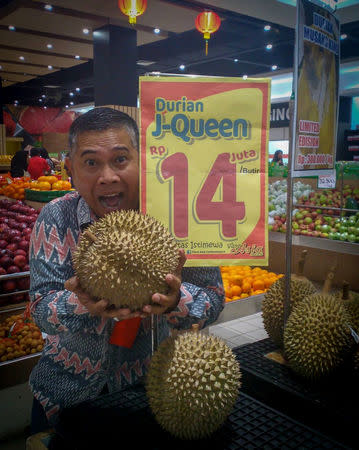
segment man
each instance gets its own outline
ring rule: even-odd
[[[180,262],[177,272],[166,277],[169,288],[167,296],[157,293],[152,296],[153,305],[146,305],[141,311],[133,312],[125,308],[112,309],[106,300],[95,301],[81,289],[72,265],[71,256],[83,230],[92,222],[115,210],[139,209],[139,173],[138,130],[135,121],[126,114],[109,108],[96,108],[74,120],[69,133],[70,151],[66,164],[77,192],[73,192],[46,205],[42,210],[34,227],[30,249],[30,263],[32,316],[47,337],[42,356],[30,375],[30,385],[35,398],[32,418],[33,432],[40,431],[48,423],[55,424],[61,409],[98,396],[106,388],[111,393],[133,383],[146,372],[151,356],[150,314],[158,314],[160,341],[169,335],[169,328],[189,328],[194,322],[204,326],[214,321],[222,309],[224,300],[222,281],[218,268],[182,268],[185,261],[184,252],[180,251]],[[129,348],[113,345],[109,343],[116,321],[140,316],[142,319],[134,344]]]

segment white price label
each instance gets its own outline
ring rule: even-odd
[[[326,189],[335,188],[336,184],[336,176],[335,174],[333,175],[326,176],[324,175],[319,175],[318,178],[318,188]]]

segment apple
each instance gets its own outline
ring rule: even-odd
[[[15,273],[19,273],[20,271],[19,267],[15,265],[12,265],[7,268],[7,273],[10,274]]]
[[[19,256],[19,254],[15,256],[13,260],[16,266],[20,268],[23,268],[27,263],[27,261],[26,256],[20,254]]]

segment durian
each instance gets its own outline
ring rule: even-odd
[[[74,268],[82,289],[93,297],[107,300],[118,307],[128,307],[132,310],[141,309],[145,304],[151,304],[151,297],[155,292],[167,293],[168,286],[165,280],[166,275],[175,271],[179,261],[178,247],[175,240],[161,223],[152,217],[131,210],[111,212],[88,227],[82,235],[78,246],[73,257]]]
[[[342,290],[335,293],[335,297],[342,301],[349,314],[350,318],[351,326],[353,327],[357,334],[359,334],[359,293],[349,290],[349,283],[344,281]]]
[[[331,295],[319,293],[310,296],[298,303],[291,313],[287,321],[284,332],[284,350],[286,358],[293,371],[306,378],[314,380],[330,373],[342,364],[352,345],[349,323],[349,316],[343,304]]]
[[[262,312],[263,324],[266,331],[275,344],[281,348],[283,347],[284,310],[284,304],[285,278],[283,277],[272,284],[272,285],[264,295],[264,298],[262,304]],[[309,280],[301,279],[291,279],[290,288],[290,307],[291,309],[306,297],[316,292],[314,285]]]
[[[215,431],[223,424],[230,413],[236,401],[239,391],[241,377],[239,366],[232,351],[223,340],[217,337],[196,332],[187,332],[179,335],[175,338],[171,337],[161,343],[152,358],[147,376],[146,389],[150,407],[158,423],[167,431],[176,437],[182,439],[199,439],[207,437]]]

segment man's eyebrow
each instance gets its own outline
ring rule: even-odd
[[[89,154],[95,154],[98,152],[95,150],[88,149],[81,152],[80,157],[82,157]],[[117,146],[112,149],[112,150],[117,151],[125,151],[129,152],[129,148],[128,150],[127,146]]]

